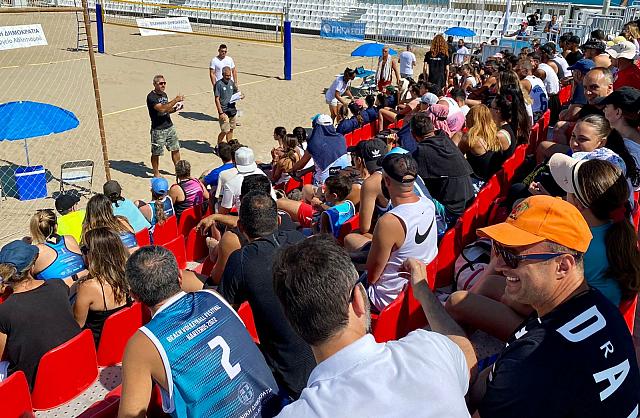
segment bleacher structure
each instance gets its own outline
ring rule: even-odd
[[[475,30],[477,37],[465,39],[473,43],[487,42],[495,38],[499,39],[504,26],[505,10],[493,10],[450,8],[445,6],[422,4],[385,4],[375,5],[362,0],[210,0],[153,0],[150,5],[137,4],[120,0],[103,0],[101,3],[106,14],[119,14],[134,13],[145,17],[186,16],[193,21],[213,21],[217,25],[225,25],[238,27],[269,23],[269,17],[258,14],[225,13],[226,9],[231,12],[247,11],[288,14],[294,32],[319,35],[323,19],[366,24],[365,34],[366,38],[391,42],[404,42],[409,41],[421,45],[427,45],[435,35],[453,26],[460,26]],[[514,1],[508,18],[507,31],[515,31],[527,15],[523,12],[524,3]],[[75,0],[47,0],[62,6],[73,5]],[[177,8],[167,9],[157,6],[163,4],[171,5]],[[95,0],[89,0],[89,9],[95,9]]]

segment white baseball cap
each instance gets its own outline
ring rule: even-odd
[[[320,114],[315,120],[315,122],[319,125],[332,125],[333,122],[330,116],[325,114]]]
[[[605,52],[615,59],[619,58],[634,59],[637,53],[637,50],[634,44],[629,41],[622,41],[605,50]]]
[[[252,149],[248,147],[242,147],[237,149],[235,153],[235,162],[238,172],[243,174],[252,173],[257,169],[257,165],[255,161],[254,153]]]

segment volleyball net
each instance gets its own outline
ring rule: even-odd
[[[210,0],[189,0],[183,5],[173,4],[159,0],[153,2],[126,0],[107,0],[100,4],[102,11],[101,16],[105,24],[137,28],[143,36],[155,35],[163,32],[182,33],[220,38],[234,39],[279,44],[284,43],[284,13],[278,11],[229,9],[215,8]]]

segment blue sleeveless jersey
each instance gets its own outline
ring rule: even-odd
[[[332,233],[336,239],[339,235],[341,226],[350,219],[355,216],[356,212],[354,204],[350,200],[346,200],[338,205],[331,207],[325,211],[328,216]]]
[[[128,249],[128,248],[132,248],[138,246],[138,244],[134,234],[130,232],[124,231],[119,233],[119,236],[124,246]]]
[[[280,412],[282,401],[277,384],[260,351],[253,342],[244,325],[233,309],[214,292],[203,290],[191,293],[181,293],[171,298],[161,307],[148,324],[140,329],[156,346],[163,361],[168,383],[168,391],[162,389],[163,409],[175,417],[247,417],[271,417]]]
[[[78,273],[86,269],[85,263],[83,257],[79,254],[72,252],[66,247],[66,243],[63,236],[58,243],[47,242],[44,244],[56,252],[56,257],[53,262],[42,271],[36,275],[36,278],[42,280],[59,279],[63,279]]]

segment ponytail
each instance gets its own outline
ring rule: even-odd
[[[167,219],[166,215],[164,211],[164,199],[165,195],[160,196],[154,195],[154,203],[155,201],[154,209],[156,221],[156,224],[162,225],[166,220]]]
[[[640,252],[638,249],[638,237],[635,229],[630,220],[631,210],[629,201],[627,200],[624,206],[623,215],[616,220],[614,220],[605,237],[605,242],[607,250],[607,258],[609,262],[609,272],[617,281],[621,289],[623,300],[634,298],[640,289]]]

